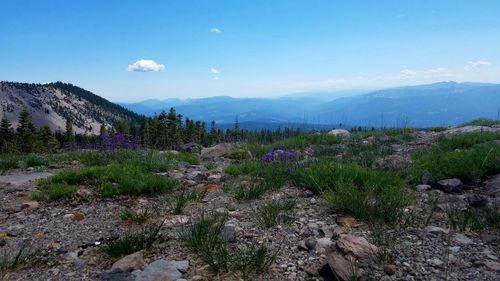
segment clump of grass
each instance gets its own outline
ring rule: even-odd
[[[361,219],[371,222],[383,222],[389,224],[396,224],[402,216],[404,207],[413,201],[413,197],[408,189],[406,189],[403,182],[399,176],[390,172],[376,171],[355,165],[349,164],[338,164],[322,160],[310,164],[296,169],[291,175],[294,184],[302,187],[321,192],[327,203],[332,207],[341,211],[350,213]]]
[[[233,195],[235,199],[240,200],[251,200],[260,198],[263,195],[270,189],[259,180],[253,180],[247,185],[243,185],[237,184],[233,182],[225,184],[224,188],[225,192],[227,192]]]
[[[185,243],[200,255],[214,273],[231,272],[244,280],[256,280],[251,278],[257,275],[267,272],[270,267],[275,260],[276,254],[270,253],[268,249],[262,245],[258,247],[254,245],[244,248],[232,250],[228,248],[226,244],[221,237],[220,234],[227,219],[227,214],[213,213],[210,216],[202,215],[199,221],[181,232],[181,236]]]
[[[360,141],[358,142],[352,142],[348,143],[345,151],[342,156],[343,162],[348,163],[355,163],[362,166],[372,168],[376,165],[376,160],[382,157],[392,154],[393,151],[391,147],[378,141],[373,141],[366,143]]]
[[[292,223],[294,219],[293,216],[293,210],[295,206],[295,201],[291,200],[286,200],[284,201],[273,201],[265,204],[258,208],[257,213],[257,218],[260,224],[264,225],[266,227],[270,227],[278,225],[286,225]]]
[[[101,248],[101,252],[114,259],[122,257],[141,250],[146,250],[151,248],[157,240],[158,241],[161,237],[160,229],[161,231],[162,224],[158,224],[144,229],[137,233],[131,233],[114,240],[112,240],[104,244]]]
[[[13,270],[19,267],[24,265],[37,263],[42,262],[45,258],[41,250],[37,249],[31,249],[28,245],[24,244],[16,251],[11,251],[6,248],[8,247],[4,247],[2,255],[0,255],[0,279],[8,270]]]
[[[198,201],[202,201],[200,200],[204,197],[205,193],[197,190],[193,190],[188,192],[183,191],[176,194],[172,197],[172,201],[173,209],[174,214],[181,214],[186,206],[189,202]]]
[[[55,184],[49,185],[41,190],[32,191],[31,196],[32,199],[38,201],[44,201],[49,202],[56,201],[71,197],[76,193],[76,186],[62,183]]]
[[[481,219],[479,213],[474,209],[470,209],[461,210],[457,208],[449,208],[447,211],[447,216],[450,224],[450,228],[454,230],[464,231],[469,230],[476,231],[481,230],[485,227]]]
[[[394,261],[394,250],[396,239],[397,238],[393,230],[387,228],[383,225],[379,224],[375,224],[372,228],[372,235],[374,244],[377,246],[378,250],[375,257],[376,262],[381,265],[391,263]]]
[[[218,166],[213,162],[209,162],[205,164],[205,168],[208,170],[213,170]]]
[[[259,170],[260,170],[262,165],[260,163],[254,162],[244,162],[242,163],[229,165],[224,172],[229,175],[235,176],[242,175],[253,175],[258,174]]]
[[[147,208],[136,211],[129,208],[126,208],[120,211],[120,218],[124,221],[126,221],[141,225],[145,223],[151,218],[154,213],[153,209]]]
[[[251,246],[244,248],[237,249],[232,255],[230,263],[230,267],[232,272],[237,276],[243,280],[256,280],[252,278],[267,272],[276,259],[276,253],[272,253],[263,245],[257,246],[253,244]]]
[[[240,160],[246,160],[251,158],[251,154],[247,150],[243,149],[236,149],[229,152],[229,153],[224,156],[231,159]]]
[[[225,214],[214,213],[210,216],[202,215],[199,221],[189,228],[182,231],[181,236],[188,246],[190,246],[195,252],[199,254],[208,265],[213,272],[217,273],[228,270],[229,254],[228,250],[224,242],[220,236],[221,231],[227,219]]]
[[[451,229],[461,231],[480,231],[488,227],[494,229],[492,230],[500,231],[500,214],[498,211],[498,207],[483,207],[478,209],[470,208],[465,209],[453,208],[449,208],[447,211],[447,216]]]

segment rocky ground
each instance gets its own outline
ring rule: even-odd
[[[0,252],[13,252],[23,245],[30,245],[29,249],[42,249],[38,256],[43,258],[37,264],[21,267],[4,275],[3,280],[224,280],[238,280],[230,274],[214,276],[198,256],[185,246],[178,236],[179,230],[208,209],[226,213],[230,216],[224,228],[224,236],[231,247],[260,242],[279,254],[270,272],[255,280],[333,280],[332,269],[338,276],[347,278],[354,271],[365,280],[500,280],[500,234],[489,231],[463,233],[450,230],[445,218],[446,208],[472,204],[486,197],[490,202],[500,196],[500,175],[456,193],[448,193],[423,185],[415,186],[416,203],[406,209],[408,215],[417,219],[404,227],[383,230],[379,233],[364,223],[344,214],[338,213],[327,207],[319,196],[307,190],[289,185],[269,193],[259,200],[238,201],[222,189],[225,168],[232,161],[221,157],[212,157],[197,165],[184,164],[164,175],[181,180],[184,190],[198,189],[207,191],[202,201],[189,204],[182,215],[174,215],[169,203],[162,197],[125,197],[106,199],[91,196],[93,191],[82,186],[77,192],[86,196],[87,200],[52,203],[31,202],[28,195],[36,186],[32,181],[58,172],[59,167],[42,172],[32,171],[11,171],[7,176],[0,176]],[[149,251],[136,253],[114,264],[102,258],[97,248],[108,239],[119,236],[140,227],[120,220],[120,211],[126,207],[136,210],[155,207],[158,211],[153,219],[164,221],[162,232],[166,238]],[[290,225],[266,228],[258,224],[255,214],[258,207],[270,199],[296,199],[294,222]],[[415,141],[394,147],[396,154],[384,161],[407,164],[412,153],[429,145],[440,133],[420,133]],[[390,251],[392,257],[380,261],[383,251]],[[425,224],[419,222],[432,212],[431,219]],[[447,184],[453,189],[457,186],[452,182]]]

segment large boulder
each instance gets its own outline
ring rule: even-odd
[[[357,276],[355,269],[355,265],[353,260],[349,260],[347,259],[343,256],[337,253],[332,253],[327,256],[327,262],[331,269],[338,278],[345,281],[354,279],[355,278],[352,278]]]
[[[140,251],[126,256],[117,261],[112,265],[112,269],[114,269],[118,268],[123,271],[127,272],[131,272],[138,269],[142,269],[145,265],[145,262],[143,258],[143,254],[142,251]]]
[[[347,255],[351,255],[358,258],[370,258],[376,255],[378,251],[378,248],[367,241],[365,238],[348,234],[340,238],[337,242],[337,246],[343,253]]]
[[[176,280],[182,277],[182,273],[178,267],[180,265],[175,262],[169,262],[165,260],[162,259],[155,261],[148,265],[141,271],[137,270],[131,273],[135,276],[135,281],[142,281],[165,280]],[[188,270],[184,268],[184,264],[182,264],[182,270]]]
[[[230,143],[221,143],[214,146],[207,148],[203,148],[201,151],[201,157],[204,159],[216,158],[221,157],[227,154],[232,151],[235,147],[235,145]]]
[[[470,125],[468,126],[464,126],[452,128],[448,129],[443,132],[444,135],[453,135],[465,133],[474,132],[478,132],[482,131],[489,132],[495,132],[499,130],[500,130],[500,128],[497,128],[485,126],[476,126]]]
[[[450,179],[446,179],[438,181],[437,184],[439,189],[447,193],[458,193],[462,192],[463,188],[463,185],[460,179],[456,178],[452,178]]]
[[[342,137],[348,137],[352,134],[350,132],[344,129],[336,129],[329,131],[328,134],[329,135],[337,136]]]

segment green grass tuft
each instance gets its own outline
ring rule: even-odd
[[[291,224],[294,220],[293,214],[293,210],[295,206],[295,201],[289,200],[283,201],[273,201],[265,204],[258,208],[257,212],[257,216],[259,223],[266,227],[270,227],[278,225],[286,225]]]

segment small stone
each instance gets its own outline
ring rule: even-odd
[[[226,223],[223,228],[220,235],[223,240],[227,242],[236,242],[236,227],[234,224],[230,223]]]
[[[217,184],[209,184],[205,186],[205,191],[208,192],[217,192],[221,190],[222,189],[221,185]]]
[[[420,184],[422,185],[417,185],[416,188],[416,190],[422,192],[422,191],[426,191],[431,189],[431,186],[427,184]]]
[[[319,252],[319,249],[323,249],[326,250],[330,248],[333,244],[333,241],[329,238],[324,237],[326,238],[321,238],[316,240],[316,248]]]
[[[65,219],[69,220],[73,220],[74,218],[74,214],[66,214],[62,217]]]
[[[451,178],[453,179],[447,179],[438,181],[437,184],[439,188],[440,189],[447,193],[458,193],[462,192],[463,188],[463,185],[460,179],[456,178]]]
[[[435,258],[427,260],[427,263],[433,266],[437,267],[441,267],[444,263],[444,262],[437,258]]]
[[[342,216],[344,217],[340,217],[336,218],[336,222],[339,226],[346,227],[351,227],[355,225],[357,223],[355,218],[350,216]]]
[[[84,219],[85,217],[85,215],[84,214],[79,212],[77,212],[73,213],[74,217],[72,218],[76,221],[80,221]]]
[[[423,229],[428,233],[435,234],[447,234],[449,231],[445,229],[439,227],[433,226],[428,226]]]
[[[126,272],[131,272],[138,269],[142,269],[145,265],[145,262],[143,258],[143,253],[140,251],[126,256],[117,261],[112,265],[111,269],[115,269],[118,268]]]
[[[36,201],[26,201],[22,203],[21,208],[24,209],[28,209],[32,210],[37,208],[39,207],[39,203]]]
[[[315,248],[317,243],[316,239],[312,238],[314,237],[310,237],[305,239],[305,245],[307,248],[307,249],[311,250]]]
[[[4,247],[6,244],[6,240],[2,239],[0,239],[0,247]]]
[[[391,276],[395,274],[396,272],[396,267],[394,265],[388,264],[384,266],[383,269],[386,274]]]
[[[311,198],[310,201],[311,204],[316,204],[317,202],[318,201],[314,198]]]
[[[487,261],[483,264],[490,270],[493,271],[500,271],[500,263],[492,261]]]
[[[465,235],[461,233],[456,233],[453,238],[454,238],[455,241],[461,244],[469,245],[474,243],[473,240],[472,240]]]

